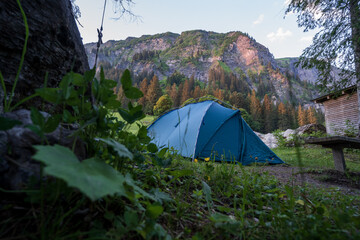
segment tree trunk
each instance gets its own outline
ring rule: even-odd
[[[358,136],[360,139],[360,9],[358,0],[350,0],[350,15],[351,23],[352,37],[352,41],[354,53],[355,71],[357,83],[358,106],[359,113],[358,130]]]
[[[29,28],[29,34],[28,45],[24,63],[15,92],[14,102],[32,94],[35,89],[43,86],[46,73],[48,73],[48,86],[52,87],[57,86],[59,82],[65,73],[72,70],[75,72],[82,73],[89,69],[86,53],[76,24],[72,12],[70,0],[22,0],[21,3],[27,17]],[[4,77],[8,95],[11,90],[16,75],[20,60],[25,37],[25,29],[21,13],[16,0],[9,0],[7,1],[0,1],[0,70]]]

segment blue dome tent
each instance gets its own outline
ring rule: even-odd
[[[156,145],[160,147],[173,147],[181,155],[185,157],[196,158],[210,158],[219,161],[227,161],[231,162],[235,161],[247,165],[255,162],[262,163],[270,163],[274,164],[285,163],[270,149],[269,149],[247,124],[243,119],[239,110],[233,110],[225,107],[213,101],[206,101],[202,102],[189,104],[181,108],[173,110],[161,116],[148,127],[148,134]]]

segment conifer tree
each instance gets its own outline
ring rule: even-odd
[[[181,102],[183,90],[184,84],[182,83],[180,83],[180,86],[179,84],[177,93],[176,102],[179,104],[176,106],[179,106],[183,103]]]
[[[181,104],[186,101],[186,100],[190,98],[190,88],[189,81],[187,78],[186,80],[183,87],[182,91],[183,92],[178,94],[181,94],[181,101],[180,99]]]
[[[151,81],[147,91],[146,98],[148,104],[151,111],[152,113],[153,108],[155,105],[158,99],[162,96],[162,91],[159,82],[158,78],[155,74]]]
[[[287,113],[285,106],[281,101],[277,108],[278,110],[278,129],[282,130],[286,130],[289,124],[286,112]]]
[[[178,95],[178,91],[177,87],[175,83],[173,83],[173,85],[171,87],[169,94],[170,98],[172,99],[173,105],[172,107],[177,107],[179,106]]]
[[[272,131],[273,129],[273,116],[272,107],[272,103],[268,95],[266,94],[265,94],[263,103],[263,107],[264,125],[264,129],[265,133],[268,133]]]
[[[302,109],[301,105],[299,105],[298,109],[297,113],[298,111],[298,122],[299,126],[303,126],[306,125],[306,111]]]
[[[256,96],[256,93],[254,89],[253,89],[251,94],[250,97],[250,113],[254,120],[259,120],[261,117],[261,105],[259,100]]]
[[[200,86],[196,86],[193,93],[193,97],[194,99],[198,98],[202,96],[202,94]]]
[[[141,81],[139,90],[142,91],[143,95],[143,97],[138,100],[138,103],[143,106],[143,109],[145,109],[147,92],[148,88],[148,82],[147,78],[145,78]]]
[[[317,122],[317,118],[316,120],[314,109],[311,107],[310,106],[307,110],[308,123],[311,124],[316,124]]]

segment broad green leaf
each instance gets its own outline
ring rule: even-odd
[[[131,76],[130,71],[127,69],[126,69],[123,74],[121,78],[121,81],[122,87],[124,90],[125,91],[131,88],[132,87]]]
[[[17,125],[21,125],[22,123],[21,121],[13,120],[14,119],[5,118],[0,116],[0,131],[5,131],[10,129]]]
[[[105,143],[113,148],[117,153],[119,157],[126,157],[132,159],[133,159],[133,156],[131,152],[122,144],[112,139],[95,138],[97,139],[95,140],[99,140]]]
[[[61,93],[58,88],[43,88],[39,89],[36,89],[36,93],[38,93],[40,97],[47,101],[51,103],[58,103],[60,101],[61,97]]]
[[[45,124],[44,128],[44,132],[46,133],[50,133],[56,130],[56,129],[59,125],[60,121],[62,117],[61,115],[57,114],[58,115],[54,115],[48,118]]]
[[[93,68],[90,70],[85,72],[84,75],[84,79],[87,83],[92,81],[94,78],[96,71],[96,70],[97,69]]]
[[[111,109],[116,109],[120,107],[121,107],[121,102],[115,99],[111,99],[113,100],[109,100],[105,105],[106,108]]]
[[[154,219],[158,218],[163,212],[163,210],[164,210],[162,206],[154,205],[148,205],[146,211],[146,215],[151,218]]]
[[[124,185],[125,179],[123,175],[122,175],[107,164],[95,158],[87,159],[81,162],[79,162],[75,154],[66,147],[56,145],[54,146],[34,146],[37,151],[33,158],[45,164],[44,172],[49,175],[62,179],[70,186],[78,188],[84,194],[94,201],[107,195],[118,194],[123,196],[127,196]]]
[[[39,110],[33,107],[31,107],[31,115],[30,113],[31,119],[33,124],[40,126],[40,128],[43,128],[45,124],[45,119],[43,115],[39,112]]]
[[[26,128],[30,129],[32,131],[38,135],[38,136],[43,137],[44,135],[44,133],[40,127],[40,126],[32,124],[28,124],[30,125],[26,125]]]
[[[157,146],[155,146],[157,145],[153,143],[149,143],[147,146],[147,150],[152,153],[156,153],[158,150]]]
[[[137,226],[138,226],[139,221],[138,216],[136,211],[132,210],[127,210],[124,214],[124,219],[126,224],[128,228],[132,229],[136,227]]]
[[[129,99],[138,99],[142,97],[143,97],[143,93],[137,88],[133,87],[131,87],[127,89],[124,89],[125,96]]]
[[[206,182],[202,181],[203,188],[202,189],[205,195],[205,199],[207,203],[208,210],[210,211],[210,208],[212,204],[211,189],[210,187]]]
[[[153,189],[151,193],[152,193],[157,202],[160,202],[158,203],[162,204],[164,200],[166,202],[168,201],[172,201],[172,200],[169,194],[163,192],[158,188],[154,189]]]
[[[158,155],[159,157],[163,158],[168,150],[170,149],[168,148],[165,148],[161,149]]]
[[[121,116],[127,123],[131,124],[135,122],[136,120],[127,110],[120,108],[119,107],[118,111]]]
[[[116,88],[117,82],[111,79],[104,79],[101,83],[102,85],[109,89],[113,89],[115,86]]]
[[[66,74],[61,81],[60,80],[59,86],[62,91],[62,95],[63,99],[67,100],[70,96],[72,88],[71,84],[73,80],[72,74],[73,75],[74,73],[72,72],[70,72]]]
[[[87,83],[82,75],[77,73],[73,73],[72,78],[73,76],[73,84],[76,86],[86,86],[86,82]]]

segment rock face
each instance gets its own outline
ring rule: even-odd
[[[20,189],[26,185],[31,177],[39,178],[40,168],[40,163],[31,159],[31,158],[34,153],[33,145],[41,144],[41,140],[39,136],[26,127],[26,125],[32,124],[30,116],[30,111],[26,110],[18,110],[18,111],[3,114],[2,116],[11,119],[21,121],[23,125],[19,125],[7,131],[0,131],[0,187],[6,189]],[[74,138],[69,136],[75,131],[73,130],[62,127],[58,127],[55,131],[49,134],[46,134],[46,138],[49,144],[59,144],[71,148]],[[86,152],[84,143],[78,139],[76,143],[75,154],[81,159],[86,159]],[[44,117],[50,116],[49,114],[43,113]]]
[[[151,35],[146,35],[139,38],[130,38],[120,41],[107,41],[100,49],[99,62],[105,63],[113,68],[123,70],[127,68],[139,75],[143,72],[153,72],[158,76],[160,80],[171,75],[176,71],[180,72],[189,78],[193,76],[197,79],[205,82],[208,81],[210,70],[220,67],[224,69],[225,72],[237,75],[239,79],[245,79],[245,83],[252,89],[257,90],[261,82],[267,85],[274,87],[274,96],[281,101],[297,99],[301,104],[313,98],[317,93],[314,87],[309,84],[304,86],[305,82],[314,82],[318,75],[315,70],[308,76],[312,79],[298,78],[299,72],[293,69],[295,60],[290,63],[286,60],[282,61],[277,61],[265,46],[260,44],[247,34],[240,32],[218,33],[199,30],[188,31],[178,34],[168,32],[163,34]],[[85,44],[90,66],[93,66],[95,58],[96,43]],[[146,52],[156,53],[151,57],[135,57],[140,54],[145,55]]]
[[[27,49],[24,63],[16,90],[15,101],[33,93],[33,90],[43,85],[46,73],[48,73],[48,86],[56,86],[64,74],[72,69],[73,71],[82,73],[89,68],[83,44],[71,10],[71,4],[69,0],[46,1],[47,0],[23,0],[21,3],[27,18],[29,29],[29,36]],[[23,46],[25,37],[25,29],[21,13],[16,1],[0,1],[0,30],[1,34],[0,43],[0,70],[5,80],[8,93],[14,81],[20,61]]]

